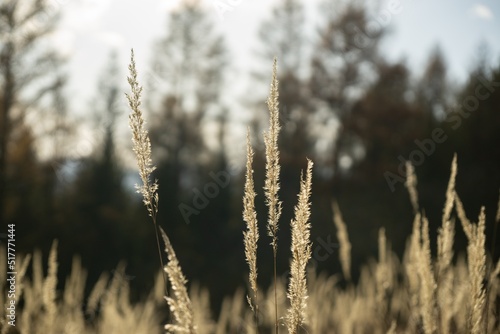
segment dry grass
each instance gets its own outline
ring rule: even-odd
[[[178,333],[186,333],[193,334],[197,332],[194,322],[194,315],[191,303],[186,286],[187,281],[183,274],[174,250],[165,232],[161,229],[160,229],[165,246],[165,250],[168,255],[169,262],[165,268],[165,271],[168,275],[171,286],[173,291],[174,297],[165,297],[175,318],[175,324],[167,324],[165,328],[167,332]]]
[[[279,180],[280,170],[279,158],[278,139],[280,129],[279,120],[279,95],[277,73],[277,59],[275,58],[273,64],[272,78],[270,88],[270,93],[267,102],[270,114],[269,123],[269,130],[264,136],[266,163],[266,176],[264,190],[265,190],[266,204],[268,207],[268,234],[272,239],[271,243],[273,250],[274,275],[275,309],[275,333],[279,333],[278,320],[277,283],[277,240],[278,224],[282,209],[281,202],[279,199],[278,192],[280,188]]]
[[[54,243],[49,254],[47,276],[43,272],[42,254],[36,251],[33,257],[31,273],[16,276],[19,284],[18,296],[23,305],[17,312],[16,332],[9,326],[2,325],[2,333],[51,334],[133,333],[144,334],[161,334],[161,316],[158,302],[162,293],[151,294],[146,300],[134,304],[130,304],[128,282],[126,278],[124,265],[119,265],[110,279],[108,274],[104,274],[95,286],[89,298],[85,300],[84,296],[86,273],[77,257],[74,258],[71,272],[66,280],[62,291],[56,290],[57,260],[57,243]],[[25,257],[22,261],[22,270],[26,270],[29,257]],[[1,252],[0,258],[5,259],[5,253]],[[5,288],[3,279],[1,289]],[[1,316],[5,318],[3,310]]]
[[[342,215],[337,202],[334,201],[332,204],[333,218],[334,223],[337,229],[337,238],[340,244],[339,257],[343,273],[345,279],[349,281],[351,280],[351,245],[349,239],[346,225],[342,217]]]
[[[157,226],[158,202],[159,202],[157,181],[151,182],[151,176],[156,167],[152,164],[151,153],[151,146],[148,132],[145,127],[145,123],[142,111],[140,110],[142,88],[139,84],[137,78],[138,74],[136,68],[133,50],[132,49],[128,80],[131,90],[131,94],[126,94],[131,112],[129,119],[130,127],[132,131],[133,150],[136,156],[140,176],[143,183],[141,186],[137,186],[138,192],[142,194],[144,204],[154,224],[160,261],[162,267],[167,274],[170,283],[172,287],[174,297],[165,296],[171,312],[174,316],[175,320],[175,324],[167,324],[165,328],[167,332],[176,333],[186,333],[193,334],[197,332],[194,322],[194,316],[190,300],[186,286],[187,281],[184,276],[174,250],[167,235],[162,229]],[[167,266],[164,265],[160,250],[158,234],[158,229],[160,230],[165,246],[165,250],[169,260]],[[164,278],[166,292],[166,280]]]
[[[247,299],[250,306],[255,315],[255,321],[258,325],[258,295],[257,272],[257,245],[259,238],[258,226],[254,200],[256,195],[255,193],[253,177],[253,169],[252,165],[254,152],[251,146],[249,132],[247,132],[247,157],[245,183],[243,203],[244,210],[243,213],[243,218],[247,225],[247,231],[244,232],[244,243],[246,260],[249,266],[249,284],[253,294],[252,298],[247,295]]]
[[[16,331],[6,325],[6,307],[1,308],[1,333],[45,334],[49,333],[115,333],[154,334],[164,332],[215,334],[238,333],[270,333],[279,329],[278,310],[289,309],[285,319],[289,333],[437,333],[500,333],[500,322],[497,308],[500,302],[500,262],[491,265],[485,243],[486,209],[482,208],[476,223],[468,219],[455,187],[455,180],[459,176],[457,158],[453,159],[441,224],[436,242],[438,251],[432,256],[429,222],[418,203],[417,180],[411,164],[407,165],[407,186],[414,213],[413,227],[402,262],[392,251],[383,228],[379,232],[379,257],[361,268],[358,282],[342,287],[337,276],[317,276],[313,270],[307,271],[307,264],[311,254],[309,214],[312,176],[312,165],[310,161],[302,182],[294,217],[291,223],[292,235],[291,278],[279,280],[275,275],[274,285],[267,291],[257,286],[257,257],[258,225],[254,205],[255,191],[253,181],[253,152],[248,140],[243,220],[248,224],[244,234],[245,254],[249,267],[249,307],[245,307],[245,293],[242,289],[224,300],[219,318],[211,318],[207,290],[194,285],[189,294],[179,262],[166,234],[161,230],[169,263],[164,267],[173,293],[166,297],[174,323],[162,324],[161,304],[164,304],[165,282],[158,275],[154,289],[145,300],[131,305],[124,264],[119,265],[112,275],[103,273],[88,297],[84,299],[85,273],[77,257],[62,290],[57,291],[57,241],[52,245],[45,275],[41,252],[35,252],[32,257],[18,255],[17,300],[22,306],[18,309]],[[140,104],[141,89],[137,82],[137,72],[132,58],[129,81],[132,92],[128,97],[132,113],[130,119],[139,171],[143,184],[138,188],[155,226],[158,212],[158,184],[150,179],[154,167],[151,161],[151,149]],[[279,132],[277,67],[275,61],[269,101],[270,126],[266,137],[266,181],[264,190],[269,212],[267,226],[276,260],[278,223],[281,212],[281,203],[278,196],[280,167],[277,140]],[[340,258],[344,279],[350,279],[350,245],[346,227],[338,206],[333,203],[334,220],[340,245]],[[469,241],[465,254],[453,254],[456,228],[455,215]],[[0,271],[0,288],[4,293],[7,289],[6,274]],[[0,265],[6,266],[6,252],[0,248]],[[8,303],[5,294],[1,294],[0,304]],[[26,273],[31,258],[32,270]],[[500,208],[495,219],[500,222]]]
[[[412,205],[415,214],[418,213],[419,208],[418,199],[418,193],[416,188],[417,186],[417,179],[414,170],[413,166],[412,166],[410,161],[406,161],[406,180],[405,185],[408,191],[410,197],[410,201]]]
[[[151,182],[151,176],[156,167],[152,164],[151,153],[151,145],[147,129],[146,130],[145,122],[141,108],[141,100],[142,88],[139,84],[137,78],[138,75],[135,62],[133,49],[131,52],[131,61],[129,67],[129,77],[127,78],[131,89],[131,94],[126,94],[129,106],[132,111],[129,117],[129,124],[132,131],[133,150],[136,156],[139,173],[143,185],[136,185],[138,192],[142,194],[144,203],[149,213],[156,225],[156,216],[158,212],[158,186],[157,182]]]
[[[306,267],[311,257],[310,224],[309,220],[310,216],[310,201],[312,182],[312,169],[313,163],[309,159],[305,177],[301,180],[298,198],[298,203],[295,208],[295,218],[291,221],[292,239],[292,243],[291,247],[292,255],[292,260],[290,268],[291,275],[288,287],[288,292],[287,296],[290,302],[290,306],[287,315],[287,326],[289,333],[298,333],[299,329],[306,323],[307,303],[307,290]]]

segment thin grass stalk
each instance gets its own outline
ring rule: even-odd
[[[157,247],[161,268],[165,267],[162,257],[158,231],[157,218],[159,197],[158,196],[158,184],[156,180],[153,183],[150,179],[153,172],[156,168],[152,163],[151,154],[151,145],[148,133],[142,111],[140,107],[141,103],[142,86],[139,85],[137,78],[138,75],[135,62],[134,52],[132,48],[131,53],[131,58],[129,66],[129,75],[127,79],[131,89],[131,94],[125,94],[131,111],[129,118],[129,125],[132,131],[133,150],[136,157],[140,176],[142,181],[142,185],[136,185],[137,192],[143,195],[143,202],[147,209],[148,213],[152,220],[155,232]],[[163,274],[165,293],[167,295],[167,279],[164,272]]]
[[[272,77],[270,88],[270,94],[267,100],[268,109],[270,113],[269,128],[268,132],[264,136],[266,156],[266,176],[264,189],[266,198],[266,204],[269,208],[268,219],[268,234],[272,239],[271,243],[273,250],[274,297],[275,307],[275,332],[279,333],[278,318],[277,283],[277,241],[278,223],[281,213],[281,201],[279,201],[278,192],[280,188],[279,181],[280,168],[279,161],[278,138],[280,129],[279,120],[279,104],[278,100],[279,94],[278,90],[277,67],[277,59],[274,57]]]
[[[485,241],[485,210],[482,206],[480,214],[478,224],[472,226],[472,237],[469,241],[467,248],[468,263],[470,279],[470,316],[469,320],[470,332],[473,334],[485,333],[485,317],[484,317],[486,301],[486,295],[483,283],[486,277],[486,264]]]
[[[420,259],[421,249],[421,240],[422,218],[419,210],[417,186],[417,178],[412,165],[410,161],[406,161],[406,179],[405,186],[407,189],[412,207],[415,215],[414,219],[412,232],[407,250],[406,257],[404,264],[407,280],[410,298],[410,305],[411,309],[419,309],[418,316],[414,316],[410,317],[410,325],[416,327],[420,320],[420,318],[423,318],[421,310],[421,294],[422,290],[420,288],[421,276],[420,271],[421,263]]]

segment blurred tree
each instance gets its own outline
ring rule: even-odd
[[[264,65],[252,74],[256,84],[263,88],[261,94],[251,97],[255,99],[248,104],[252,112],[253,131],[252,138],[261,145],[254,145],[255,149],[254,163],[255,169],[254,175],[257,194],[263,194],[262,186],[265,178],[265,150],[262,144],[262,132],[268,130],[269,111],[265,103],[269,94],[273,59],[276,57],[278,62],[279,100],[279,114],[281,130],[278,140],[281,170],[280,175],[280,199],[283,203],[283,210],[280,224],[287,224],[293,217],[293,207],[297,202],[297,194],[299,190],[300,172],[306,168],[306,157],[311,156],[313,143],[311,139],[310,126],[313,110],[309,106],[309,93],[307,83],[309,51],[305,26],[305,9],[302,1],[296,0],[283,0],[276,3],[267,19],[260,24],[258,35],[260,44],[256,54]],[[284,246],[278,253],[277,266],[278,273],[287,272],[290,254],[288,246]],[[273,264],[269,262],[260,269],[259,278],[264,286],[272,282]],[[283,245],[290,245],[290,228],[283,227],[278,230],[278,238]],[[262,222],[267,221],[267,209],[263,201],[256,201],[258,215]],[[271,247],[266,247],[267,239],[259,249],[259,258],[272,260]],[[260,225],[262,238],[266,239],[266,223]]]
[[[48,93],[64,84],[64,78],[58,69],[61,63],[61,59],[48,44],[47,36],[52,32],[57,22],[58,14],[56,8],[47,1],[39,0],[22,1],[14,0],[4,0],[0,5],[0,91],[2,104],[0,110],[0,221],[8,221],[14,218],[11,215],[7,217],[6,212],[13,212],[12,208],[6,207],[7,197],[15,194],[17,187],[15,186],[24,180],[14,179],[13,172],[21,166],[17,165],[14,169],[9,167],[16,160],[11,156],[20,154],[16,151],[25,146],[15,140],[22,140],[28,132],[34,133],[26,127],[27,115],[39,109],[42,100]],[[34,144],[34,139],[23,142]],[[16,163],[28,163],[22,160]]]
[[[89,280],[94,282],[103,271],[112,271],[120,260],[126,260],[130,272],[146,272],[151,275],[133,275],[138,277],[133,283],[145,286],[144,281],[153,276],[157,269],[154,248],[144,247],[143,240],[147,239],[154,240],[154,234],[141,219],[136,219],[137,206],[125,184],[123,165],[118,156],[115,130],[121,115],[126,111],[122,110],[123,102],[122,76],[117,59],[117,54],[113,52],[99,78],[97,94],[92,100],[92,109],[89,119],[93,124],[93,133],[87,134],[94,150],[89,157],[78,157],[78,164],[72,168],[76,168],[76,178],[68,188],[66,197],[60,200],[65,203],[66,223],[61,229],[64,240],[72,238],[72,245],[62,243],[60,247],[72,247],[68,254],[78,252],[82,257],[83,262],[89,271]]]
[[[476,161],[494,161],[500,156],[500,152],[497,145],[488,145],[488,143],[494,143],[498,142],[498,128],[500,119],[499,114],[496,109],[500,92],[499,74],[500,70],[500,63],[493,68],[491,68],[486,59],[486,54],[482,54],[479,58],[475,67],[470,73],[464,86],[460,90],[457,95],[455,104],[451,107],[442,124],[445,125],[450,134],[451,139],[450,144],[460,151],[459,157],[469,162]]]
[[[338,194],[340,187],[339,183],[342,174],[341,161],[347,167],[346,161],[354,162],[362,158],[355,149],[360,144],[352,140],[352,136],[346,127],[351,117],[351,111],[357,101],[376,79],[377,75],[377,65],[380,58],[378,47],[386,32],[386,28],[380,24],[374,29],[373,21],[369,20],[369,9],[358,2],[334,3],[326,1],[322,4],[321,11],[327,21],[318,29],[319,39],[314,50],[312,60],[312,70],[310,82],[310,88],[313,93],[315,108],[322,111],[323,123],[329,125],[329,131],[322,130],[322,133],[336,133],[333,139],[334,145],[326,145],[317,154],[318,160],[326,162],[331,167],[331,171],[324,174],[331,179],[333,192]],[[328,122],[333,118],[336,122]]]
[[[114,207],[115,212],[119,217],[124,207],[124,191],[122,183],[123,175],[123,171],[116,152],[115,133],[115,129],[118,115],[123,112],[120,108],[122,100],[121,78],[116,53],[112,53],[109,58],[108,63],[99,80],[97,97],[95,99],[95,118],[97,133],[92,134],[96,137],[95,155],[93,159],[91,170],[93,170],[90,182],[94,188],[90,196],[97,205],[97,209],[105,216],[108,214],[113,215],[109,210],[106,214],[106,209],[100,208],[107,206]]]
[[[223,290],[238,283],[228,277],[227,286],[221,284],[218,271],[212,269],[223,266],[230,267],[228,259],[233,253],[226,248],[232,244],[228,238],[236,233],[228,228],[230,203],[228,199],[230,193],[229,176],[224,141],[226,110],[222,102],[225,66],[227,62],[226,50],[223,39],[212,21],[213,13],[203,6],[201,1],[183,1],[169,13],[166,35],[156,44],[151,72],[145,73],[148,81],[148,104],[153,112],[150,130],[154,160],[158,168],[153,175],[160,180],[159,195],[160,199],[158,221],[169,234],[182,262],[191,264],[185,267],[187,277],[198,277],[213,290],[212,298],[221,300]],[[176,240],[184,240],[179,245]]]
[[[423,138],[426,134],[423,114],[408,98],[412,88],[409,82],[409,71],[403,63],[392,64],[380,63],[377,69],[377,80],[352,107],[350,117],[344,126],[347,133],[355,136],[364,153],[363,159],[353,166],[352,171],[357,181],[365,182],[382,178],[385,171],[397,172],[398,166],[401,162],[396,158],[400,155],[406,155],[412,149],[416,138]]]
[[[262,23],[259,29],[258,34],[262,44],[262,49],[257,52],[262,58],[272,63],[274,57],[279,58],[279,65],[281,73],[292,73],[298,77],[303,68],[305,57],[305,40],[304,25],[305,16],[303,4],[297,0],[281,0],[272,10],[271,17]],[[260,74],[256,73],[262,80],[269,81],[269,70],[268,68]]]
[[[487,228],[491,228],[493,225],[500,187],[500,116],[499,108],[500,104],[500,60],[495,66],[491,68],[484,54],[478,61],[475,68],[471,71],[464,86],[457,95],[456,103],[441,123],[448,137],[442,149],[448,157],[456,151],[458,158],[457,190],[472,220],[478,215],[482,205],[486,206],[487,222]],[[442,169],[443,161],[435,169]],[[500,251],[497,246],[496,253],[497,258]],[[488,235],[493,236],[492,229]]]
[[[418,138],[419,142],[426,141],[433,136],[432,132],[438,129],[442,129],[441,124],[449,111],[455,94],[447,78],[447,68],[445,58],[439,46],[436,46],[431,52],[428,58],[426,67],[421,75],[418,79],[414,88],[414,104],[421,114],[424,132],[420,134]],[[420,194],[422,205],[425,205],[427,215],[432,218],[431,221],[439,222],[441,217],[442,209],[440,205],[444,200],[443,194],[443,189],[446,185],[449,175],[450,162],[453,156],[453,151],[445,150],[441,143],[436,143],[433,149],[428,151],[430,154],[426,154],[425,163],[418,166],[416,171],[420,182]],[[420,149],[417,145],[413,149]],[[431,148],[432,144],[427,146]]]
[[[419,81],[416,91],[416,98],[415,100],[419,108],[423,109],[423,112],[426,117],[429,128],[434,128],[437,124],[439,119],[443,119],[450,102],[451,94],[447,80],[447,72],[445,59],[440,48],[436,47],[430,55],[423,75]]]
[[[310,155],[312,143],[308,132],[311,115],[311,110],[308,106],[309,94],[306,80],[307,72],[306,68],[308,56],[305,29],[305,14],[302,2],[297,0],[283,0],[274,7],[270,18],[262,23],[259,29],[259,37],[261,44],[261,48],[258,53],[268,66],[264,67],[261,71],[253,73],[255,78],[266,87],[264,96],[259,96],[257,102],[252,104],[258,112],[254,117],[256,122],[267,123],[267,109],[263,103],[268,95],[271,65],[274,57],[278,59],[278,72],[280,103],[280,119],[282,131],[279,141],[284,174],[291,170],[298,171],[306,166],[305,157]],[[254,134],[260,139],[261,130]]]
[[[146,73],[149,82],[148,87],[150,105],[154,111],[151,132],[153,153],[158,164],[157,176],[169,187],[160,187],[160,197],[163,205],[162,209],[165,216],[180,218],[176,203],[179,198],[185,198],[185,190],[190,191],[199,181],[198,177],[203,174],[203,167],[211,159],[206,141],[204,124],[221,116],[225,109],[219,103],[223,80],[223,67],[226,62],[226,53],[222,37],[216,32],[210,17],[199,1],[184,1],[169,15],[168,34],[159,41],[155,48],[155,57],[153,61],[153,72]]]

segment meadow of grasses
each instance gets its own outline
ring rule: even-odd
[[[217,317],[210,309],[209,288],[196,285],[196,277],[190,277],[188,282],[167,235],[157,224],[160,181],[153,181],[151,175],[155,168],[151,156],[151,146],[141,107],[141,87],[137,80],[137,71],[132,53],[128,80],[132,91],[127,97],[131,109],[130,124],[133,136],[133,146],[142,183],[138,188],[156,233],[160,265],[164,270],[158,272],[155,286],[146,298],[136,303],[130,303],[128,280],[123,263],[111,273],[104,273],[85,298],[86,273],[79,258],[75,257],[70,275],[65,280],[63,289],[58,290],[58,274],[57,240],[53,244],[45,270],[40,252],[17,257],[16,297],[18,305],[16,327],[8,326],[6,320],[6,306],[1,309],[1,333],[135,333],[278,333],[500,333],[499,307],[500,303],[500,262],[492,263],[485,242],[485,208],[477,217],[467,217],[455,188],[455,180],[459,172],[457,157],[453,158],[440,227],[435,240],[430,240],[428,219],[418,202],[417,180],[411,164],[407,164],[406,186],[414,212],[414,222],[400,222],[414,225],[403,258],[398,258],[392,250],[383,228],[379,231],[377,255],[360,269],[359,279],[353,281],[351,274],[349,234],[360,233],[349,229],[349,222],[344,222],[339,207],[334,201],[332,223],[336,226],[342,272],[332,276],[319,275],[309,264],[311,259],[310,220],[313,164],[310,160],[302,176],[293,219],[290,223],[281,221],[280,174],[278,139],[280,130],[277,64],[275,59],[267,104],[269,109],[269,128],[264,137],[266,155],[264,197],[268,210],[267,222],[258,222],[255,207],[256,190],[253,179],[253,151],[247,134],[247,157],[242,226],[245,255],[248,265],[248,285],[225,299]],[[257,246],[272,247],[274,258],[274,279],[267,290],[257,285],[258,269]],[[276,274],[276,253],[287,247],[291,247],[290,274],[287,278]],[[468,239],[467,248],[456,252],[454,245],[456,229],[462,229]],[[277,229],[291,229],[292,245],[281,244],[277,238]],[[0,271],[0,284],[3,292],[7,290],[6,271]],[[268,235],[259,237],[259,224],[266,224]],[[6,268],[6,254],[2,247],[0,257],[1,267]],[[496,209],[495,225],[500,223],[500,209]],[[6,294],[2,292],[0,302],[3,306],[7,301]],[[163,263],[163,251],[168,261]]]

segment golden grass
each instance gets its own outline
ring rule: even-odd
[[[247,157],[245,183],[243,203],[243,218],[247,225],[247,231],[244,232],[244,238],[245,254],[246,260],[249,266],[249,284],[253,294],[252,297],[247,296],[248,303],[255,315],[255,321],[258,325],[258,295],[257,272],[257,245],[259,238],[258,226],[254,200],[256,195],[255,193],[253,177],[253,169],[252,165],[254,152],[251,146],[249,132],[247,132]]]
[[[275,333],[279,333],[278,316],[277,287],[277,241],[278,225],[282,209],[281,202],[279,199],[278,192],[280,188],[279,180],[280,170],[279,158],[278,139],[280,129],[279,120],[279,94],[277,74],[277,59],[275,58],[273,64],[272,78],[270,88],[270,93],[267,102],[270,114],[269,121],[269,130],[264,136],[266,163],[266,176],[264,190],[265,190],[266,204],[268,207],[268,234],[272,239],[271,243],[273,250],[274,276],[274,288],[275,296],[274,300],[275,310]]]
[[[339,258],[341,265],[344,277],[347,281],[351,281],[351,246],[348,235],[347,227],[342,217],[342,215],[338,205],[336,201],[332,202],[333,220],[337,230],[337,238],[339,242],[340,246],[339,253]]]
[[[292,235],[291,277],[284,279],[275,278],[273,285],[266,291],[257,285],[257,258],[258,224],[254,205],[255,191],[253,181],[253,151],[247,136],[247,169],[245,187],[243,220],[248,224],[244,234],[245,254],[249,267],[249,307],[245,307],[245,291],[240,290],[225,299],[218,319],[211,318],[208,290],[193,285],[189,294],[177,256],[166,234],[161,230],[168,259],[165,269],[173,293],[165,297],[173,317],[173,323],[163,325],[160,302],[164,304],[165,283],[158,274],[154,289],[145,300],[131,305],[124,264],[120,264],[112,275],[103,273],[86,300],[84,294],[86,274],[78,258],[74,258],[72,270],[61,291],[57,291],[57,241],[53,244],[48,259],[48,270],[44,275],[41,253],[37,251],[31,256],[19,255],[16,294],[17,301],[23,305],[17,311],[16,333],[42,334],[53,333],[112,333],[157,334],[165,331],[177,333],[268,333],[279,330],[279,320],[284,320],[289,333],[437,333],[500,333],[500,321],[497,307],[500,302],[500,262],[490,263],[485,243],[486,209],[482,208],[476,223],[468,219],[455,187],[455,181],[459,174],[457,158],[453,159],[443,212],[441,226],[438,231],[436,256],[432,255],[428,220],[418,204],[417,180],[411,164],[407,164],[407,187],[414,212],[413,228],[401,262],[392,251],[383,228],[379,230],[379,258],[361,267],[359,280],[342,287],[337,276],[317,275],[314,270],[306,270],[311,251],[309,214],[312,179],[312,165],[310,161],[301,182],[294,218],[291,223]],[[157,183],[150,180],[154,167],[151,161],[149,140],[140,106],[141,89],[137,82],[137,71],[132,57],[129,77],[132,93],[128,97],[132,113],[130,119],[139,172],[144,185],[138,187],[155,227],[158,210]],[[277,142],[279,131],[277,65],[275,60],[269,101],[270,126],[266,136],[266,181],[264,190],[269,212],[267,226],[276,260],[278,223],[281,212],[279,197],[279,153]],[[340,245],[340,259],[344,279],[350,280],[350,245],[346,227],[337,204],[333,203],[334,220]],[[453,253],[457,216],[468,240],[465,255]],[[13,332],[6,322],[6,306],[0,310],[1,333]],[[0,290],[7,291],[6,274],[2,271],[0,275]],[[0,263],[5,267],[6,253],[3,247],[0,251]],[[8,298],[2,293],[0,303],[5,306]],[[287,315],[279,317],[278,310],[288,309]],[[500,220],[500,207],[496,217],[496,226]],[[32,257],[31,274],[26,272]]]
[[[312,184],[312,168],[313,164],[311,160],[308,160],[306,174],[300,184],[300,191],[298,195],[298,203],[295,208],[295,218],[291,221],[292,241],[291,249],[292,253],[292,261],[290,265],[291,276],[289,282],[287,296],[290,302],[290,306],[287,315],[287,327],[289,333],[298,333],[299,329],[306,323],[307,303],[308,294],[307,290],[306,269],[308,262],[311,257],[311,250],[312,244],[310,240],[310,231],[311,225],[309,221],[310,215],[310,200]]]
[[[132,131],[133,150],[136,156],[140,176],[143,183],[141,186],[137,186],[138,192],[142,194],[144,204],[154,224],[160,261],[162,267],[167,274],[170,283],[173,291],[173,297],[169,296],[165,297],[171,312],[174,315],[175,323],[165,325],[166,332],[174,333],[187,333],[192,334],[197,333],[197,328],[194,323],[194,316],[190,300],[186,286],[187,281],[184,276],[174,250],[166,233],[157,224],[158,204],[159,200],[158,193],[158,185],[157,181],[151,182],[151,176],[156,167],[152,164],[151,153],[151,145],[148,132],[145,127],[145,122],[141,108],[140,110],[142,88],[139,84],[137,78],[138,74],[136,68],[133,49],[129,67],[129,75],[128,80],[131,90],[131,94],[126,94],[130,109],[132,111],[129,117],[129,124]],[[158,234],[158,229],[160,230],[165,246],[165,250],[169,261],[165,267],[160,250]],[[165,291],[167,291],[165,278]]]
[[[165,328],[167,332],[178,333],[186,333],[193,334],[197,332],[197,329],[194,323],[194,315],[191,303],[186,286],[187,281],[183,274],[174,250],[165,232],[161,229],[160,229],[165,246],[165,250],[168,255],[169,262],[164,269],[168,275],[174,297],[165,297],[175,318],[175,324],[167,324]]]

